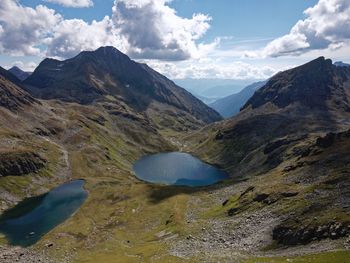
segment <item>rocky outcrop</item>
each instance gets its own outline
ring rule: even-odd
[[[315,226],[306,226],[301,228],[297,228],[285,226],[280,226],[276,227],[273,231],[273,239],[284,245],[293,245],[306,244],[316,240],[320,240],[328,238],[333,239],[338,239],[349,235],[350,231],[350,222],[345,223],[337,222],[331,222],[323,225]]]
[[[46,160],[42,158],[39,154],[27,151],[23,151],[21,152],[0,152],[0,176],[18,176],[27,174],[37,172],[46,165]]]

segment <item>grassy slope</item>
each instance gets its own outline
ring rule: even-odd
[[[297,191],[301,193],[297,198],[281,200],[272,208],[275,212],[282,209],[287,213],[305,205],[300,197],[315,189],[311,187],[284,183],[288,176],[277,170],[248,182],[259,187],[239,201],[236,192],[230,196],[223,193],[221,197],[226,198],[231,197],[227,207],[223,207],[217,199],[211,199],[207,193],[221,191],[215,187],[206,189],[192,190],[181,188],[167,188],[145,184],[135,179],[132,170],[132,163],[141,156],[148,153],[171,150],[181,146],[184,150],[198,152],[196,146],[201,145],[202,141],[184,140],[178,133],[168,129],[162,129],[161,136],[151,129],[142,126],[141,122],[118,116],[109,115],[99,107],[84,107],[72,104],[68,105],[50,102],[55,111],[42,112],[40,117],[26,116],[32,120],[28,126],[27,122],[21,123],[16,127],[1,127],[1,137],[3,144],[8,138],[22,147],[26,147],[38,152],[49,160],[48,166],[37,174],[31,174],[24,177],[12,177],[0,178],[0,187],[11,193],[17,200],[44,192],[65,180],[82,178],[86,180],[86,188],[89,192],[88,199],[74,216],[47,234],[33,249],[46,250],[48,254],[60,262],[64,257],[76,262],[182,262],[186,260],[192,262],[202,262],[203,258],[199,253],[185,259],[169,255],[168,249],[180,240],[184,240],[190,235],[197,236],[203,227],[207,227],[211,220],[226,220],[228,208],[240,208],[245,211],[255,211],[265,206],[251,201],[255,194],[263,192],[267,189],[276,194],[286,191]],[[319,262],[318,258],[336,257],[339,261],[350,254],[346,252],[332,253],[326,255],[292,258],[293,262]],[[252,262],[287,262],[287,258],[250,258],[244,253],[237,253],[237,260]],[[197,209],[190,203],[193,197],[200,200],[201,210],[195,223],[187,223],[187,213]],[[50,142],[32,133],[36,126],[52,128],[58,132],[49,136]],[[62,179],[60,172],[65,165],[62,159],[62,147],[68,151],[70,167],[69,176]],[[179,123],[175,116],[168,116],[167,122]],[[5,207],[12,206],[16,201],[8,201],[4,195]],[[152,116],[158,126],[162,126],[158,114]],[[212,156],[202,156],[205,160],[216,163]],[[103,126],[97,120],[100,115],[105,119]],[[44,245],[50,242],[54,244],[53,248],[48,248]],[[228,182],[221,187],[229,187],[233,182]],[[171,144],[161,137],[171,138]],[[217,151],[220,151],[220,146],[213,145]]]

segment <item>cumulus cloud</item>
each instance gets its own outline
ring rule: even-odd
[[[350,7],[349,0],[319,0],[319,2],[314,6],[304,11],[306,18],[297,22],[295,26],[291,29],[290,33],[274,40],[265,47],[263,51],[263,55],[275,57],[286,55],[298,55],[311,50],[330,49],[336,49],[341,47],[350,43]]]
[[[43,1],[59,4],[66,7],[72,7],[76,8],[89,7],[93,6],[93,1],[91,0],[45,0]]]
[[[147,59],[182,60],[188,59],[194,57],[199,57],[201,53],[213,47],[213,43],[208,45],[204,44],[197,45],[196,40],[200,39],[207,31],[210,27],[209,22],[212,18],[203,14],[194,14],[191,19],[181,17],[177,15],[175,10],[168,6],[169,0],[116,0],[113,9],[113,21],[116,27],[120,30],[120,34],[124,36],[130,45],[128,52],[132,57]]]
[[[121,38],[109,17],[107,16],[100,21],[93,21],[90,24],[80,19],[65,20],[58,24],[54,30],[52,37],[47,44],[48,47],[47,54],[53,57],[65,58],[73,56],[84,50],[94,50],[102,46],[114,46],[119,48],[123,52],[127,52],[127,43]]]
[[[218,45],[218,40],[208,44],[202,43],[197,43],[209,28],[210,17],[203,14],[195,14],[190,18],[184,18],[177,15],[175,10],[168,5],[171,0],[115,0],[111,18],[107,16],[101,20],[88,23],[80,19],[65,19],[53,10],[41,5],[34,8],[22,6],[18,0],[0,0],[0,52],[15,55],[43,55],[61,58],[67,58],[75,55],[84,50],[92,50],[101,46],[112,45],[136,59],[183,60],[200,57],[214,49]],[[91,0],[47,0],[45,1],[58,3],[68,6],[80,7],[93,4]]]
[[[63,18],[53,10],[39,4],[36,8],[25,7],[21,5],[15,0],[0,0],[0,53],[7,53],[13,55],[37,55],[41,52],[39,46],[48,38],[52,32],[52,28],[58,24]]]

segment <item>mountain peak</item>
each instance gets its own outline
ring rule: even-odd
[[[320,57],[298,67],[279,73],[270,79],[264,87],[255,93],[255,94],[247,103],[243,108],[247,108],[250,104],[253,109],[265,105],[263,104],[271,103],[280,108],[284,108],[292,104],[298,103],[311,108],[325,109],[327,100],[331,97],[332,91],[336,89],[344,94],[343,83],[340,79],[343,79],[348,73],[341,72],[332,64],[332,60]]]
[[[31,73],[30,72],[26,72],[21,69],[17,66],[14,66],[7,71],[11,72],[14,75],[21,81],[23,81],[30,76]]]
[[[44,99],[59,99],[64,101],[75,102],[83,104],[89,104],[102,99],[108,96],[113,96],[119,98],[130,107],[140,112],[144,112],[155,104],[161,104],[184,111],[202,121],[209,122],[220,120],[221,116],[216,112],[194,97],[189,93],[175,84],[164,76],[144,65],[134,61],[114,47],[109,46],[102,47],[94,51],[84,51],[75,57],[62,61],[47,59],[42,62],[31,76],[24,82],[29,92],[35,96]]]

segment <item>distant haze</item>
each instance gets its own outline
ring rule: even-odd
[[[240,80],[234,79],[193,79],[187,78],[189,79],[175,79],[174,82],[178,85],[184,88],[200,99],[206,103],[211,103],[218,99],[240,92],[244,88],[248,85],[252,83],[258,81],[251,79]]]

